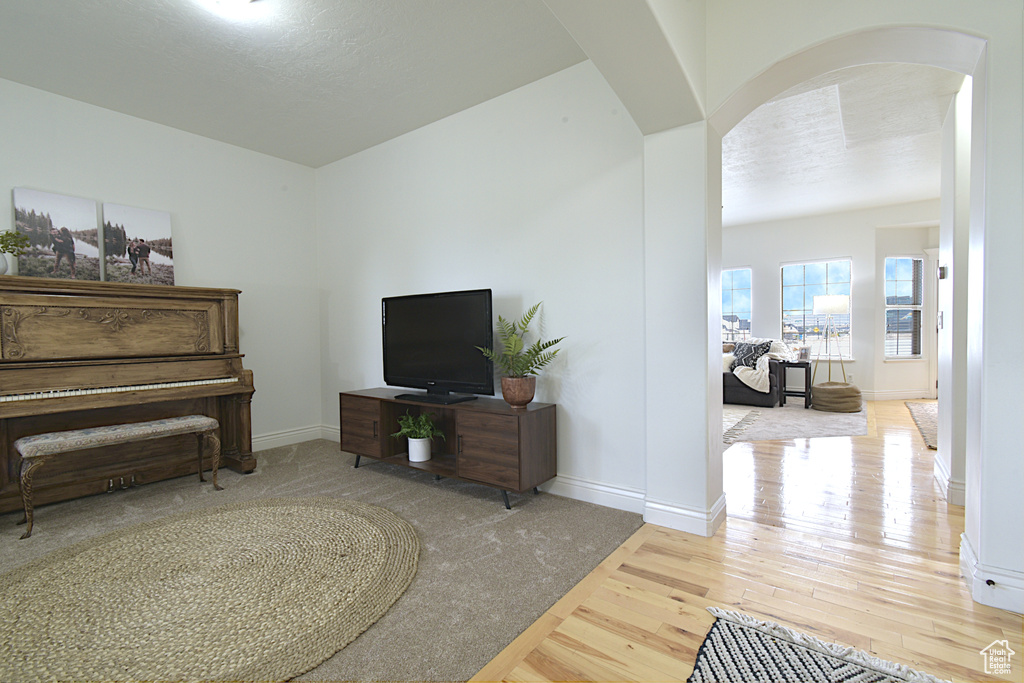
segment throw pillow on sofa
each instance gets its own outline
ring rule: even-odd
[[[739,366],[756,367],[758,359],[768,352],[772,344],[771,340],[760,343],[737,342],[733,352],[735,359],[732,365],[733,370]]]

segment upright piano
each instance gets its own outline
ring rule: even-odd
[[[252,372],[243,368],[238,342],[238,290],[90,282],[0,275],[0,513],[21,509],[18,483],[21,458],[12,445],[20,437],[42,433],[197,414],[210,416],[220,421],[221,464],[239,472],[251,472],[257,465],[252,453],[250,405],[254,390]],[[40,470],[34,484],[36,504],[63,500],[195,473],[197,469],[195,435],[185,435],[65,454]]]

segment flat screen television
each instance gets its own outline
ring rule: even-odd
[[[398,397],[445,404],[475,399],[477,394],[494,395],[493,365],[476,347],[492,348],[493,335],[491,289],[472,290],[390,297],[382,298],[382,327],[384,379],[387,385],[426,389],[427,393],[402,394]]]

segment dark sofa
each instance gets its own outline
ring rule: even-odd
[[[747,386],[730,371],[723,371],[723,403],[728,404],[736,404],[763,407],[774,407],[779,404],[782,366],[777,360],[769,360],[769,371],[770,389],[768,393],[759,392]]]

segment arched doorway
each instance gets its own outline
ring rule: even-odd
[[[981,243],[984,235],[984,179],[985,165],[986,41],[963,33],[925,28],[905,27],[868,30],[852,34],[814,46],[777,63],[741,87],[708,118],[708,198],[707,243],[720,243],[722,235],[721,192],[721,138],[756,108],[794,86],[827,73],[850,67],[887,62],[917,64],[942,68],[969,76],[974,104],[971,120],[971,244]],[[970,327],[981,330],[983,321],[982,292],[976,283],[971,294]],[[966,434],[966,440],[979,439],[982,426],[979,406],[968,409],[966,424],[960,423]],[[721,312],[709,297],[709,330],[717,328]],[[711,420],[720,412],[720,406],[710,406]],[[718,282],[717,273],[709,271],[709,281]],[[721,468],[721,462],[711,462],[709,469]],[[965,536],[971,537],[970,525]],[[973,372],[980,373],[980,363]],[[709,268],[715,268],[709,259]]]

